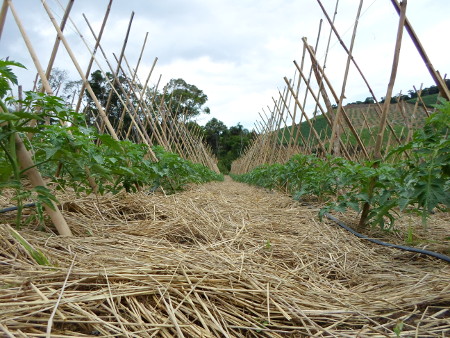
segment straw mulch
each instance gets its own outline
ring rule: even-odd
[[[330,223],[318,222],[316,209],[300,205],[287,196],[229,181],[222,183],[209,183],[172,196],[142,194],[76,198],[70,194],[59,197],[68,221],[76,236],[72,238],[61,238],[42,231],[27,229],[20,232],[34,247],[40,249],[53,264],[49,267],[37,265],[22,247],[9,234],[7,226],[0,225],[0,335],[11,337],[55,337],[271,337],[333,336],[344,337],[395,336],[394,330],[405,336],[441,337],[450,335],[450,265],[432,258],[378,246],[360,240]]]

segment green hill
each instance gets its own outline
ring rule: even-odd
[[[425,110],[420,105],[414,115],[414,104],[405,101],[404,105],[395,104],[391,104],[389,114],[389,121],[394,128],[398,137],[401,134],[406,135],[410,125],[414,129],[420,128],[424,124],[424,120],[426,116]],[[374,104],[351,104],[344,107],[353,125],[365,142],[370,138],[370,131],[375,132],[379,125],[380,118]],[[294,131],[291,133],[292,126],[280,129],[279,134],[279,142],[284,144],[288,143],[291,136],[295,138],[299,129],[305,140],[311,139],[311,141],[315,143],[309,123],[306,121],[294,126]],[[312,126],[321,137],[322,141],[331,135],[331,129],[323,115],[320,115],[315,118],[310,119]],[[297,143],[301,144],[301,138],[299,135]],[[352,137],[345,141],[353,142]],[[434,100],[430,97],[429,101]]]

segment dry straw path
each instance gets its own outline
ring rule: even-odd
[[[72,196],[60,196],[69,224],[77,236],[72,238],[49,237],[47,232],[25,230],[20,232],[32,245],[44,252],[54,266],[48,267],[38,266],[8,233],[6,226],[0,226],[0,337],[41,337],[47,335],[54,337],[274,337],[335,336],[340,337],[395,336],[394,329],[409,337],[419,336],[436,337],[450,336],[450,265],[444,262],[366,243],[331,224],[318,222],[316,210],[299,205],[289,197],[227,180],[221,183],[209,183],[172,196],[139,194],[76,199]]]

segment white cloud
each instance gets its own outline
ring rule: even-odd
[[[302,37],[306,35],[309,44],[314,46],[320,18],[324,18],[317,2],[308,0],[246,0],[195,0],[191,1],[171,0],[160,1],[116,0],[113,5],[102,43],[110,62],[115,65],[112,53],[119,55],[132,9],[135,15],[126,54],[131,66],[135,66],[146,32],[150,34],[138,76],[144,81],[155,57],[160,58],[151,80],[153,84],[158,80],[159,74],[163,74],[163,85],[171,78],[182,78],[203,90],[208,96],[212,115],[203,117],[203,123],[213,116],[230,126],[239,122],[251,129],[262,108],[273,105],[272,96],[278,99],[278,90],[284,87],[283,77],[293,78],[295,68],[291,61],[301,61]],[[355,58],[378,96],[384,96],[390,73],[398,21],[398,15],[389,1],[365,1],[359,24],[354,53]],[[416,30],[434,65],[443,75],[450,70],[449,45],[441,40],[447,30],[450,1],[417,0],[408,2],[407,15]],[[14,0],[15,6],[38,54],[44,69],[56,36],[40,1]],[[396,91],[405,91],[424,82],[425,86],[433,85],[432,80],[405,31]],[[29,72],[18,71],[20,81],[27,89],[31,88],[35,73],[32,62],[9,12],[0,46],[0,58],[8,56],[27,65]],[[84,12],[98,33],[108,1],[75,1],[71,15],[91,47],[95,43],[81,15]],[[326,72],[339,96],[347,57],[334,35],[330,45]],[[340,0],[336,24],[345,42],[349,46],[358,2],[351,0]],[[356,71],[352,66],[346,91],[347,101],[363,99],[370,94]],[[91,57],[72,27],[67,25],[66,35],[83,68]],[[324,20],[317,57],[323,62],[330,28]],[[72,77],[78,76],[61,45],[56,66],[69,70]],[[55,0],[47,0],[59,22],[63,12]],[[332,17],[335,2],[322,0]],[[104,70],[109,70],[103,61]]]

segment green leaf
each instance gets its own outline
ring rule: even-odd
[[[0,60],[0,98],[3,98],[6,93],[10,89],[9,82],[16,85],[18,84],[17,79],[17,77],[9,66],[14,66],[22,68],[26,68],[25,66],[18,62],[6,60]]]
[[[13,113],[4,112],[0,112],[0,122],[12,121],[16,121],[20,119],[20,117]]]
[[[15,230],[8,225],[11,236],[19,242],[22,246],[36,262],[37,264],[45,266],[51,266],[51,265],[49,261],[46,257],[41,251],[36,249],[28,242]]]

